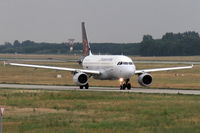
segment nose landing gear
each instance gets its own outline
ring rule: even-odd
[[[130,79],[122,80],[120,78],[120,90],[125,90],[127,87],[127,90],[131,90],[131,84],[129,83]]]

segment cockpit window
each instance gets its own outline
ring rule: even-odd
[[[131,62],[118,62],[117,65],[133,65],[133,63]]]
[[[128,65],[130,63],[126,62],[122,62],[123,65]]]
[[[118,62],[117,66],[118,65],[122,65],[122,62]]]

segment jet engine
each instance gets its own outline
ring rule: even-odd
[[[88,75],[84,73],[80,72],[78,73],[77,73],[73,76],[73,80],[75,84],[80,85],[86,85],[88,82]]]
[[[151,75],[147,73],[142,73],[144,74],[139,75],[138,79],[138,83],[142,86],[147,86],[151,85],[152,81],[152,76]]]

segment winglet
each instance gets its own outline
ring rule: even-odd
[[[83,21],[82,24],[82,36],[83,50],[83,55],[84,57],[92,54],[91,51],[90,46],[88,42],[87,35],[85,27],[85,23]]]

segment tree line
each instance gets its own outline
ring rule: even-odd
[[[143,40],[139,43],[91,43],[91,48],[93,53],[96,54],[105,54],[122,55],[120,54],[128,55],[151,56],[187,56],[200,55],[200,37],[198,33],[197,32],[193,32],[189,31],[191,32],[177,33],[167,33],[163,35],[161,39],[155,39],[150,35],[145,35],[143,36]],[[82,44],[80,43],[75,43],[73,52],[70,52],[68,43],[48,43],[44,42],[40,43],[28,40],[21,42],[17,40],[12,43],[8,42],[7,42],[1,45],[0,46],[0,53],[10,53],[33,54],[81,54],[82,50]]]
[[[171,33],[167,33],[164,35],[163,35],[161,39],[153,39],[151,35],[144,35],[143,40],[140,44],[141,44],[140,51],[140,55],[145,56],[187,56],[200,55],[200,37],[198,33],[196,32],[186,32],[182,33],[176,33],[178,34]]]

